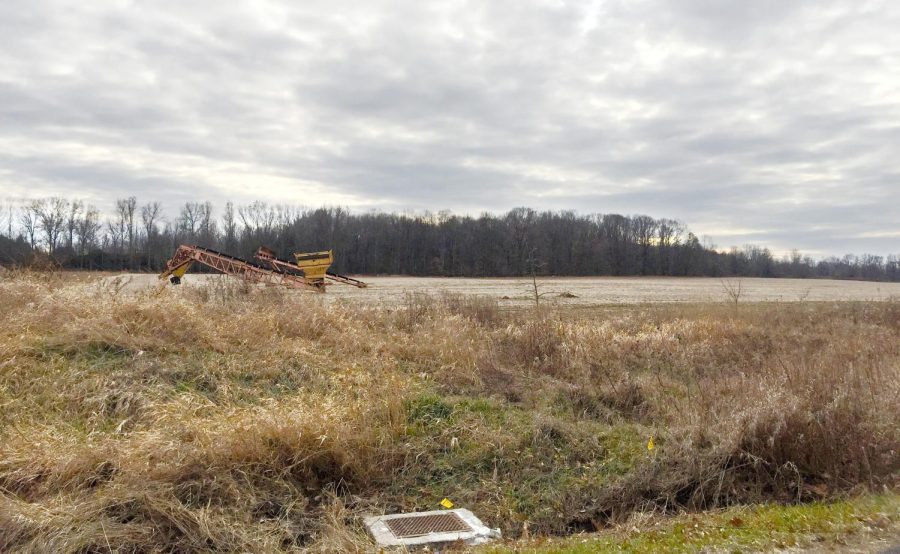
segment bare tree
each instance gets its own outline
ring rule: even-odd
[[[631,242],[631,226],[628,218],[618,214],[605,214],[600,222],[600,227],[607,244],[607,256],[609,260],[612,273],[616,275],[624,274],[628,272],[628,247]]]
[[[723,289],[731,302],[733,303],[735,310],[737,310],[739,302],[743,293],[742,286],[742,282],[739,278],[735,281],[727,280],[722,279],[721,282]]]
[[[52,197],[41,202],[41,207],[38,213],[38,224],[44,235],[44,239],[48,249],[48,253],[52,256],[55,252],[59,244],[60,237],[64,229],[67,210],[69,205],[68,201],[60,197]]]
[[[78,200],[74,200],[69,203],[69,208],[65,224],[66,238],[66,246],[71,249],[74,248],[75,232],[78,222],[80,214],[84,206],[82,201]]]
[[[106,233],[103,239],[104,245],[104,249],[114,253],[121,253],[124,242],[125,230],[125,226],[122,220],[117,219],[115,220],[108,220],[106,223]]]
[[[12,238],[11,227],[8,233],[3,233],[6,229],[8,222],[8,217],[11,217],[11,211],[8,212],[6,203],[0,203],[0,236],[7,236],[8,238]]]
[[[127,250],[129,261],[129,267],[133,268],[134,264],[135,242],[136,227],[135,222],[135,217],[137,205],[136,197],[132,196],[124,199],[118,199],[116,202],[116,214],[118,222],[117,228],[121,233],[121,243],[123,247],[127,244]]]
[[[227,252],[235,249],[237,242],[237,228],[233,203],[230,201],[226,203],[224,212],[222,217],[224,236],[224,247]]]
[[[540,292],[539,288],[539,284],[537,280],[537,271],[545,265],[537,258],[537,248],[532,248],[529,252],[529,254],[526,260],[532,280],[532,290],[536,309],[540,307],[540,298],[546,294],[545,292]]]
[[[646,275],[653,272],[653,268],[651,262],[651,255],[654,239],[658,223],[652,218],[645,215],[639,215],[632,218],[632,225],[634,229],[634,236],[640,251],[640,273]]]
[[[182,208],[178,220],[179,226],[184,233],[188,235],[192,239],[197,235],[202,215],[203,207],[202,203],[196,202],[186,202]]]
[[[535,296],[535,305],[543,305],[541,275],[549,270],[560,275],[658,274],[663,275],[702,275],[735,279],[742,276],[824,277],[900,281],[900,264],[896,258],[868,254],[816,260],[792,251],[789,256],[775,258],[767,248],[755,245],[723,251],[696,237],[680,222],[637,215],[594,214],[581,216],[573,212],[537,212],[522,207],[503,215],[482,214],[478,217],[461,217],[446,213],[432,214],[350,213],[339,208],[302,209],[257,202],[240,206],[228,203],[221,214],[214,214],[210,202],[198,201],[185,204],[176,217],[163,219],[158,202],[140,205],[131,197],[114,202],[110,212],[102,216],[79,201],[43,200],[0,205],[0,234],[17,235],[7,247],[7,257],[15,263],[25,263],[31,252],[26,243],[47,251],[70,244],[85,262],[108,269],[145,266],[156,269],[178,244],[187,241],[240,254],[265,243],[287,251],[331,247],[341,253],[336,269],[353,273],[403,273],[413,275],[500,276],[529,276],[529,298]],[[61,232],[55,207],[61,203],[66,205]],[[732,291],[744,301],[736,281]]]
[[[145,235],[148,239],[152,237],[157,233],[156,224],[161,212],[161,204],[158,202],[150,202],[141,207],[141,219]]]
[[[89,205],[86,208],[82,217],[78,219],[75,229],[77,244],[77,250],[82,259],[82,265],[84,256],[88,254],[92,248],[96,245],[99,233],[102,227],[99,218],[99,211],[93,206]]]
[[[259,233],[267,235],[273,230],[277,217],[276,210],[264,202],[258,201],[252,203],[238,208],[238,213],[246,231],[253,233]]]
[[[298,210],[296,206],[281,204],[275,207],[275,219],[278,226],[283,228],[289,226],[296,218],[298,214]]]
[[[198,214],[198,233],[200,242],[209,246],[215,240],[216,228],[215,223],[212,218],[213,211],[211,202],[207,201],[199,205]]]
[[[158,219],[161,213],[161,204],[158,202],[150,202],[141,207],[141,219],[145,236],[145,242],[147,261],[148,265],[152,266],[151,260],[153,251],[152,249],[158,232],[156,225]]]
[[[216,225],[212,218],[213,211],[211,202],[186,202],[181,209],[177,224],[178,229],[184,234],[189,241],[207,245],[211,245],[216,239]]]
[[[20,213],[19,221],[32,250],[37,249],[38,214],[41,209],[41,200],[33,200],[24,205]]]

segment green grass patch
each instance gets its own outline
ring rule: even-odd
[[[578,519],[576,499],[591,494],[613,478],[628,472],[650,455],[646,449],[648,433],[642,426],[624,423],[614,425],[588,420],[575,423],[547,412],[529,409],[497,399],[443,396],[429,392],[410,398],[405,404],[409,448],[416,453],[416,471],[398,477],[390,485],[391,496],[401,505],[424,509],[434,508],[444,496],[484,513],[493,509],[516,521],[530,521],[539,527],[561,533],[569,532],[570,522]]]
[[[536,539],[513,542],[483,549],[484,553],[584,554],[602,552],[631,553],[692,553],[701,551],[752,552],[815,545],[839,547],[848,543],[863,542],[881,534],[895,533],[900,523],[900,495],[890,494],[864,496],[839,502],[792,505],[762,505],[734,508],[713,513],[688,514],[666,519],[654,519],[627,530],[613,530],[603,533],[585,534],[562,539]]]

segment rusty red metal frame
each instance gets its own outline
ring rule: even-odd
[[[298,289],[320,292],[324,292],[324,286],[310,284],[302,276],[270,270],[251,263],[241,259],[198,246],[181,245],[166,265],[166,270],[160,277],[167,276],[182,266],[195,262],[199,263],[226,274],[235,276],[254,283],[272,284],[285,286]]]

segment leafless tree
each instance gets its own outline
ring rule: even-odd
[[[206,202],[186,202],[181,209],[177,224],[178,229],[189,242],[201,244],[210,245],[216,241],[216,225],[212,218],[213,210],[211,202]]]
[[[145,245],[147,262],[152,268],[153,247],[155,243],[158,232],[156,226],[161,213],[162,207],[160,202],[154,201],[146,204],[141,207],[141,219],[145,240]]]
[[[727,280],[722,279],[721,282],[723,289],[730,300],[734,305],[735,310],[736,310],[743,293],[742,286],[742,281],[739,279],[735,281]]]
[[[6,203],[0,201],[0,236],[6,236],[12,239],[12,229],[8,232],[6,232],[7,220],[7,208]]]
[[[182,208],[180,214],[178,221],[182,231],[192,238],[198,233],[203,210],[203,204],[199,202],[186,202]]]
[[[287,227],[295,220],[298,215],[298,210],[296,206],[284,204],[275,205],[275,216],[276,224],[281,227]]]
[[[84,206],[83,202],[79,200],[74,200],[69,203],[69,208],[65,224],[66,238],[66,246],[71,249],[74,248],[75,232],[81,212]]]
[[[600,225],[603,234],[607,245],[607,256],[610,262],[613,274],[617,275],[627,273],[627,269],[629,245],[632,243],[631,231],[628,219],[622,215],[614,214],[603,215]]]
[[[272,245],[286,252],[331,247],[340,253],[334,269],[351,273],[401,273],[415,275],[496,276],[530,276],[530,298],[537,288],[536,305],[543,305],[541,277],[549,271],[561,275],[704,275],[736,279],[740,277],[822,277],[900,281],[900,263],[896,256],[859,255],[815,260],[796,251],[776,259],[768,249],[755,245],[719,250],[693,236],[681,222],[646,217],[603,214],[579,215],[574,212],[537,212],[522,207],[502,215],[459,216],[448,213],[430,214],[352,213],[340,208],[301,209],[256,202],[241,206],[227,204],[219,219],[213,217],[212,203],[203,201],[187,203],[177,216],[164,221],[156,204],[139,205],[125,198],[102,218],[79,202],[68,202],[62,232],[45,239],[46,215],[55,220],[49,200],[16,204],[12,217],[0,217],[0,232],[21,234],[22,242],[5,244],[7,258],[15,263],[26,263],[33,246],[47,250],[71,243],[86,264],[107,269],[124,269],[139,263],[157,270],[177,246],[186,241],[240,255],[248,253],[261,245]],[[63,264],[69,263],[57,254]]]
[[[60,197],[52,197],[47,199],[37,200],[32,205],[35,212],[37,226],[42,232],[44,236],[44,241],[50,255],[54,254],[58,246],[60,237],[64,229],[67,211],[69,205],[68,201]]]
[[[151,202],[142,206],[141,211],[141,219],[145,236],[148,240],[157,234],[156,224],[160,216],[162,208],[160,202]]]
[[[108,220],[106,223],[106,232],[103,237],[104,249],[114,253],[121,253],[123,248],[125,232],[124,226],[124,222],[120,220]]]
[[[226,203],[224,212],[222,218],[224,237],[223,236],[224,242],[225,250],[230,251],[234,249],[237,243],[237,228],[233,203],[229,201]]]
[[[133,268],[134,262],[136,231],[135,219],[137,206],[137,202],[136,197],[132,196],[124,199],[118,199],[116,202],[116,212],[117,222],[116,227],[120,234],[120,243],[123,249],[127,243],[127,250],[129,261],[129,265]]]
[[[102,227],[99,218],[99,212],[94,206],[88,205],[84,211],[83,215],[77,221],[75,229],[75,233],[77,242],[77,251],[82,258],[96,245],[99,233]]]
[[[652,249],[657,226],[657,222],[651,217],[644,215],[640,215],[633,218],[634,236],[640,251],[640,272],[645,275],[652,273],[651,256]]]
[[[277,217],[276,210],[271,207],[265,202],[256,201],[248,205],[238,207],[238,213],[246,231],[253,233],[269,234],[274,228]]]
[[[212,218],[213,210],[211,202],[208,201],[201,204],[198,212],[199,218],[199,226],[198,231],[200,242],[204,244],[210,244],[215,240],[216,228],[214,220]]]
[[[540,268],[542,268],[544,264],[537,257],[537,248],[532,248],[529,252],[528,258],[526,260],[532,280],[532,291],[535,304],[535,308],[540,308],[540,299],[547,293],[539,291],[539,284],[537,280],[537,274]]]
[[[37,248],[38,214],[41,208],[41,200],[32,200],[24,205],[19,214],[19,221],[23,231],[28,241],[30,246],[33,250]]]

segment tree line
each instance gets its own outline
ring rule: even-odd
[[[343,208],[308,209],[257,202],[236,206],[229,201],[217,214],[211,202],[187,202],[174,214],[165,214],[159,202],[142,203],[132,196],[115,201],[113,213],[105,214],[83,201],[54,197],[0,205],[0,265],[48,264],[64,268],[107,270],[159,271],[179,244],[196,244],[249,259],[260,245],[267,245],[288,258],[292,252],[335,249],[335,271],[360,274],[400,274],[420,276],[519,276],[529,274],[583,276],[730,276],[828,278],[900,281],[899,256],[853,255],[816,260],[796,252],[778,258],[767,248],[753,245],[722,251],[701,240],[677,220],[638,215],[600,214],[582,215],[572,211],[538,211],[519,207],[504,214],[456,215],[446,212],[417,214],[355,213]]]

